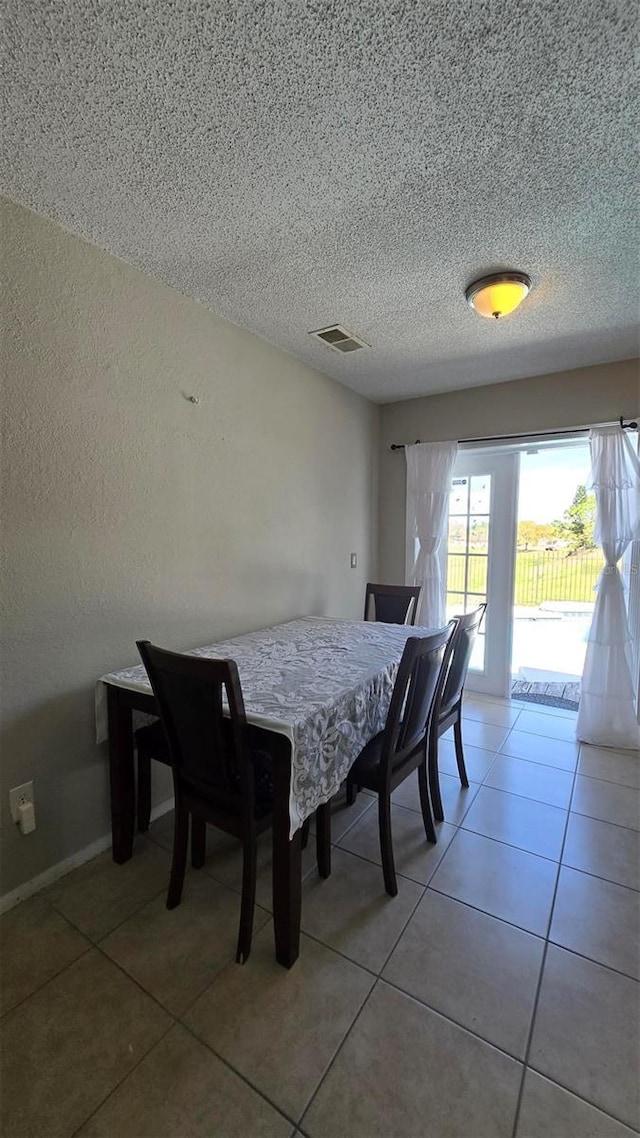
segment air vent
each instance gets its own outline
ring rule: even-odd
[[[310,332],[309,334],[323,342],[331,348],[342,353],[353,352],[369,346],[368,344],[355,335],[339,325],[334,325],[328,327]]]

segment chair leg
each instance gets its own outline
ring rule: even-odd
[[[149,829],[151,808],[151,760],[149,756],[138,753],[137,762],[137,810],[138,832],[145,832]]]
[[[318,807],[316,814],[316,848],[318,868],[321,877],[328,878],[331,873],[331,807],[329,802]]]
[[[179,905],[181,899],[185,874],[188,843],[189,821],[189,812],[180,807],[176,803],[172,865],[166,905],[168,909],[172,909]]]
[[[206,859],[206,819],[192,815],[191,826],[191,864],[194,869],[199,869],[204,866]]]
[[[346,799],[347,805],[351,806],[355,804],[357,796],[358,789],[355,783],[347,781],[346,794]]]
[[[433,815],[436,821],[444,821],[444,813],[440,790],[438,764],[438,738],[437,731],[434,729],[429,732],[428,751],[428,783]]]
[[[243,879],[240,923],[236,957],[236,963],[246,963],[249,957],[251,948],[255,904],[257,865],[257,846],[255,832],[251,831],[243,840]]]
[[[431,843],[437,843],[437,837],[435,829],[429,799],[426,754],[424,760],[418,768],[418,775],[420,799],[422,814],[427,840]]]
[[[464,758],[461,724],[461,711],[458,711],[458,717],[454,723],[454,738],[456,757],[460,780],[462,786],[467,788],[469,785]]]
[[[379,793],[378,800],[379,826],[380,843],[384,880],[387,893],[392,896],[396,896],[398,891],[393,854],[391,826],[391,806],[390,797]]]
[[[301,848],[306,849],[308,844],[310,831],[310,816],[304,822],[301,828]]]

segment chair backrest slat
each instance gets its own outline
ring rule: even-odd
[[[235,661],[227,659],[204,659],[171,652],[140,640],[138,647],[157,701],[166,736],[177,786],[203,794],[225,807],[240,808],[247,795],[253,800],[253,765],[248,761],[245,742],[246,718],[240,682]],[[223,714],[224,695],[229,714]]]
[[[450,660],[441,698],[441,708],[442,712],[455,705],[461,698],[475,641],[486,609],[484,602],[473,612],[456,617],[456,627],[450,648]]]
[[[364,621],[375,621],[385,623],[414,625],[415,623],[421,590],[421,586],[405,586],[368,583],[366,587],[364,617]]]
[[[381,760],[383,778],[387,778],[424,744],[434,703],[444,678],[442,666],[446,648],[454,630],[454,621],[449,626],[426,636],[408,638],[398,670],[384,732]]]

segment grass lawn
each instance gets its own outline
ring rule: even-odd
[[[550,551],[533,550],[529,551],[518,551],[516,561],[514,603],[519,606],[536,606],[545,601],[566,601],[591,602],[595,600],[593,588],[603,565],[603,558],[600,550],[592,550],[568,555],[566,550]],[[486,556],[470,556],[468,574],[467,591],[480,594],[486,594]],[[447,592],[464,592],[465,555],[449,552]]]

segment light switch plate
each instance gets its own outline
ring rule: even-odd
[[[357,554],[353,551],[350,556],[350,565],[352,569],[356,568],[357,566]]]

